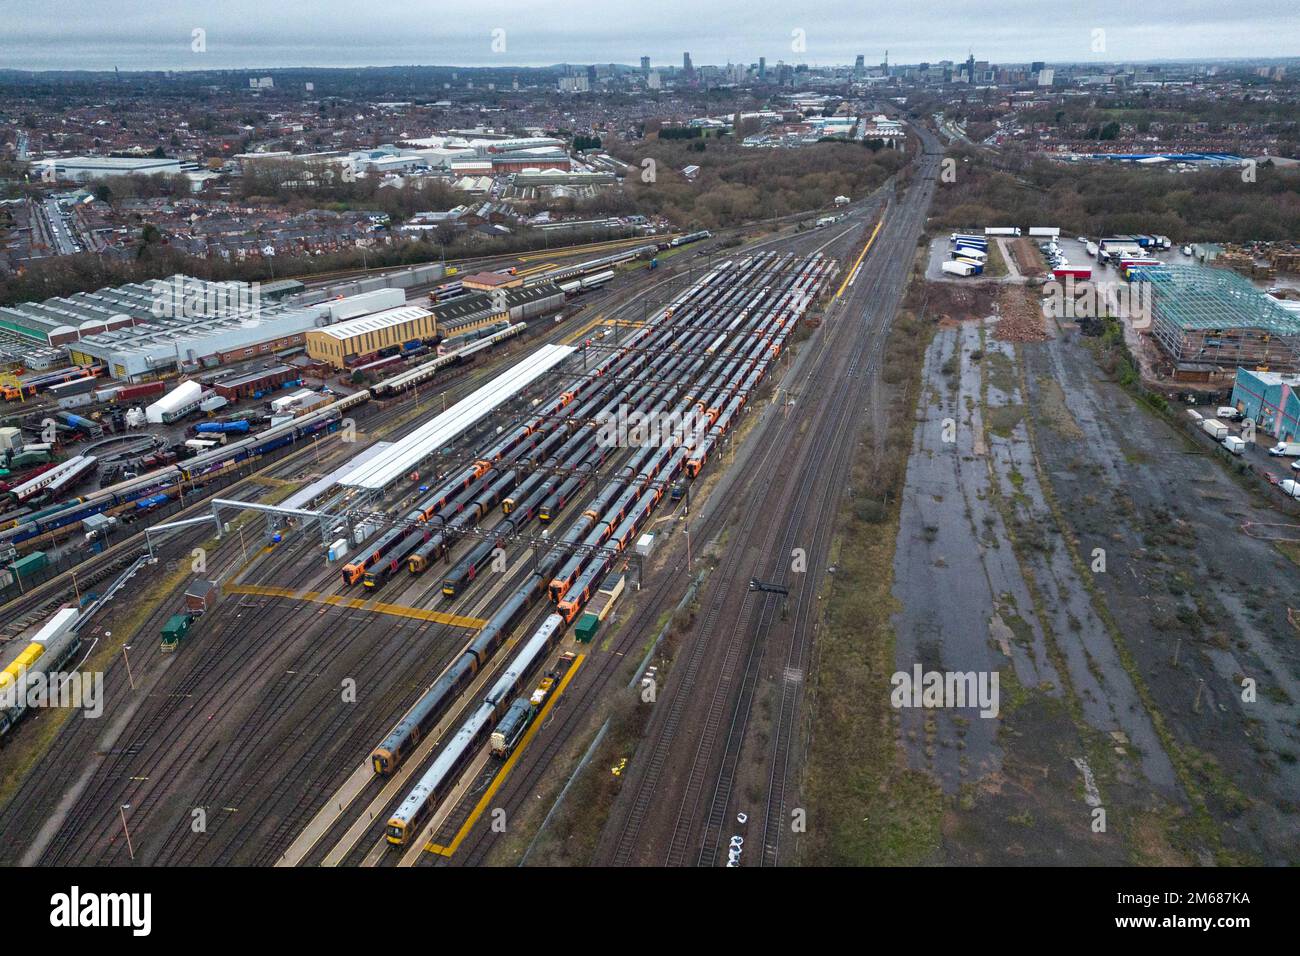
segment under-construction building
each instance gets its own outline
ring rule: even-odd
[[[1165,371],[1178,380],[1207,382],[1234,377],[1238,367],[1289,373],[1300,371],[1300,317],[1260,291],[1247,279],[1231,271],[1195,266],[1168,266],[1143,270],[1140,281],[1150,282],[1152,318],[1151,332],[1171,364]]]

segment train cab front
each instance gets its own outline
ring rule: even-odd
[[[365,576],[366,571],[363,565],[354,563],[346,565],[342,568],[341,574],[345,585],[354,585]]]
[[[378,748],[372,754],[372,767],[377,775],[386,776],[392,773],[395,768],[396,763],[393,753],[386,748]]]
[[[394,846],[401,846],[407,844],[407,826],[405,822],[395,817],[390,819],[386,828],[386,838],[389,843]]]

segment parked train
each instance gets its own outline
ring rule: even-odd
[[[524,285],[529,286],[544,283],[564,283],[569,280],[608,270],[618,264],[653,254],[666,246],[658,244],[649,243],[620,251],[612,254],[532,276],[526,279]]]
[[[657,244],[657,250],[661,251],[679,247],[696,242],[706,240],[712,238],[712,233],[706,229],[700,231],[676,237],[671,240]]]
[[[6,734],[25,713],[29,705],[28,685],[35,680],[48,681],[48,675],[59,670],[75,653],[80,645],[80,637],[74,628],[80,612],[74,608],[64,608],[55,613],[33,638],[26,648],[0,673],[0,736]],[[46,693],[55,693],[57,688],[49,687]]]
[[[539,574],[501,606],[460,655],[373,751],[371,757],[374,773],[386,776],[392,774],[410,754],[419,742],[436,724],[450,705],[506,640],[544,590],[542,578]]]
[[[385,832],[388,842],[395,846],[405,845],[418,833],[421,825],[436,808],[458,778],[459,772],[507,711],[524,682],[559,639],[564,629],[564,622],[559,614],[550,614],[523,646],[474,711],[457,732],[388,821]]]
[[[312,435],[335,430],[347,410],[370,399],[369,390],[363,390],[319,410],[187,459],[60,503],[25,516],[14,526],[0,531],[0,547],[19,544],[79,522],[92,515],[110,511],[144,498],[172,492],[182,482],[200,482],[211,479],[243,462],[257,459],[275,450]]]

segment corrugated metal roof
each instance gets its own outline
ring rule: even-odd
[[[424,307],[408,305],[377,312],[371,315],[349,320],[316,330],[340,341],[347,341],[357,336],[408,323],[433,314]]]

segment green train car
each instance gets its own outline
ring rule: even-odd
[[[182,640],[187,636],[194,618],[191,614],[179,613],[172,616],[163,627],[161,633],[161,651],[167,653],[175,651]]]

